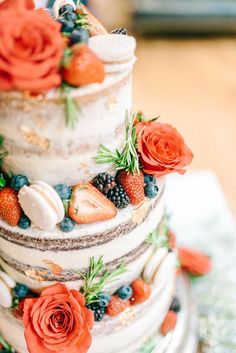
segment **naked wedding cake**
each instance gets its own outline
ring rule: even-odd
[[[132,113],[131,79],[135,56],[136,41],[122,28],[109,33],[84,5],[68,0],[56,1],[53,10],[35,9],[32,0],[6,0],[0,3],[0,260],[0,352],[37,353],[109,353],[194,352],[196,345],[196,330],[195,313],[189,297],[188,281],[180,274],[181,268],[196,275],[209,271],[208,257],[182,249],[178,252],[174,235],[168,228],[168,221],[163,200],[166,175],[174,172],[183,173],[193,157],[183,138],[175,128],[154,118],[148,119],[141,113]]]

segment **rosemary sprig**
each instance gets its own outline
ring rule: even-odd
[[[122,151],[117,150],[113,152],[103,145],[101,145],[97,155],[95,159],[97,164],[113,164],[113,168],[118,171],[119,170],[125,170],[133,174],[140,171],[138,152],[136,148],[137,146],[137,135],[136,128],[134,124],[136,118],[136,114],[132,116],[130,121],[128,113],[126,113],[126,133]]]
[[[155,348],[157,343],[155,339],[153,338],[149,338],[143,345],[140,350],[139,353],[151,353],[153,352]]]
[[[158,228],[149,234],[146,240],[147,243],[155,245],[156,248],[164,247],[168,247],[169,243],[168,234],[169,230],[168,223],[168,217],[166,214],[162,222],[161,229]]]
[[[2,345],[5,350],[10,353],[14,353],[15,351],[15,349],[9,345],[1,335],[0,336],[0,345]]]
[[[86,304],[90,304],[94,302],[98,301],[99,295],[103,290],[106,284],[113,282],[116,278],[126,272],[127,270],[124,264],[120,264],[118,268],[113,271],[105,270],[105,264],[104,266],[103,256],[101,256],[96,260],[93,256],[90,260],[89,270],[85,273],[80,274],[84,281],[83,288],[82,286],[81,291],[85,298]]]
[[[66,125],[71,129],[73,129],[75,125],[78,120],[78,118],[80,110],[78,105],[76,101],[71,95],[71,89],[72,89],[69,85],[65,84],[63,84],[61,88],[61,95],[64,101],[65,109]]]

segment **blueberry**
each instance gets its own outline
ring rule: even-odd
[[[69,21],[75,22],[77,20],[77,16],[76,13],[72,12],[66,12],[62,14],[61,17]]]
[[[65,19],[60,17],[57,21],[61,24],[61,32],[65,32],[68,33],[72,32],[75,26],[74,22],[73,21],[69,21]]]
[[[87,45],[89,38],[89,32],[85,29],[81,27],[74,30],[73,31],[71,34],[71,38],[70,39],[72,44],[81,43],[86,43]]]
[[[62,200],[69,200],[69,199],[71,196],[71,188],[68,186],[64,184],[59,184],[55,186],[54,187],[54,188]]]
[[[155,176],[147,174],[144,175],[144,180],[145,184],[151,184],[156,185],[156,180]]]
[[[30,227],[31,226],[31,222],[29,218],[25,215],[21,215],[23,216],[21,217],[19,222],[18,225],[21,229],[26,229]]]
[[[27,295],[28,294],[29,288],[23,284],[21,284],[17,283],[14,289],[15,296],[19,299],[25,298]]]
[[[26,177],[22,175],[16,175],[12,177],[10,187],[11,185],[11,188],[17,191],[19,191],[22,187],[27,186],[29,186],[29,182],[27,178],[28,177]]]
[[[129,286],[124,286],[120,288],[119,288],[117,292],[117,294],[121,299],[125,300],[129,300],[132,296],[133,292],[131,287]]]
[[[99,297],[99,299],[98,303],[100,307],[107,307],[109,303],[111,298],[109,294],[105,293],[100,293],[98,299]]]
[[[63,221],[60,223],[60,227],[61,231],[66,233],[70,232],[74,229],[75,225],[75,222],[68,217],[65,217]]]
[[[74,7],[71,5],[68,4],[63,6],[59,9],[59,13],[60,15],[64,13],[65,12],[74,12]]]
[[[145,195],[146,197],[151,199],[156,197],[158,193],[158,187],[156,185],[150,184],[146,184],[148,185],[145,185],[144,189]]]
[[[171,304],[170,309],[171,310],[175,312],[176,313],[178,313],[181,309],[181,305],[179,299],[176,297],[174,297]]]

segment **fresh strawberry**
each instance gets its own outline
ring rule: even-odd
[[[120,298],[117,296],[112,296],[110,301],[106,309],[106,314],[113,317],[117,316],[120,314],[130,306],[130,304],[129,300],[124,300]]]
[[[100,221],[107,220],[115,217],[117,213],[116,208],[113,203],[109,200],[99,191],[95,187],[88,183],[86,184],[79,184],[73,188],[72,194],[69,206],[68,213],[70,217],[74,221],[79,224],[85,224]]]
[[[82,5],[78,8],[77,13],[82,15],[86,15],[86,18],[90,26],[90,29],[89,29],[91,36],[101,35],[109,33],[107,31],[98,19],[93,15],[92,14],[85,5],[81,4]]]
[[[17,226],[18,223],[21,217],[22,211],[20,205],[18,201],[17,192],[9,187],[6,187],[1,190],[0,191],[0,217],[8,223],[9,225],[13,226]]]
[[[105,75],[104,65],[97,55],[85,44],[77,44],[72,47],[72,56],[68,60],[62,72],[63,79],[68,83],[73,86],[82,86],[94,83],[100,83],[104,81]]]
[[[142,172],[140,171],[136,171],[133,175],[131,172],[127,172],[123,170],[118,173],[116,178],[117,178],[118,183],[121,184],[121,185],[127,194],[130,200],[131,205],[132,204],[137,205],[143,201],[145,197],[144,190],[144,176]]]
[[[174,311],[170,310],[167,314],[161,327],[161,333],[164,337],[168,333],[175,328],[177,321],[177,315]]]
[[[145,282],[145,281],[141,279],[136,279],[131,285],[132,291],[133,289],[133,294],[131,300],[130,299],[131,305],[134,305],[139,304],[147,300],[150,296],[152,291],[150,285]]]

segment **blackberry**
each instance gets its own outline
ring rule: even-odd
[[[176,297],[174,297],[171,304],[170,309],[171,310],[175,312],[176,313],[178,313],[181,309],[181,305],[179,299]]]
[[[112,31],[111,33],[113,34],[117,34],[128,35],[128,33],[127,29],[126,29],[122,27],[120,28],[118,28]]]
[[[89,309],[93,312],[94,316],[94,320],[97,321],[101,321],[105,315],[106,308],[104,307],[102,307],[98,304],[100,303],[90,303],[92,304],[88,304],[87,307]]]
[[[111,189],[113,189],[116,184],[115,180],[113,176],[109,174],[104,172],[99,174],[93,179],[92,183],[94,187],[95,187],[106,196],[107,196],[108,191]]]
[[[122,186],[118,185],[116,185],[116,186],[109,190],[106,196],[116,207],[116,208],[121,209],[126,208],[130,202],[128,195],[127,195]]]

